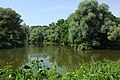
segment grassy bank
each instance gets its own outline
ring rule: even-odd
[[[11,67],[10,64],[8,64],[5,66],[1,68],[0,69],[0,80],[120,80],[120,61],[109,61],[95,62],[93,61],[89,63],[91,64],[83,64],[81,65],[76,69],[63,72],[65,73],[58,71],[56,66],[51,67],[53,68],[48,68],[42,65],[43,64],[43,60],[32,60],[31,62],[30,60],[28,64],[18,68],[15,70],[12,69],[12,65]]]

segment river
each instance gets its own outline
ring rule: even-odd
[[[23,65],[27,63],[28,59],[28,57],[31,57],[31,59],[39,58],[39,59],[43,60],[45,65],[47,66],[45,67],[51,67],[51,66],[54,62],[58,65],[57,66],[61,67],[63,66],[72,68],[76,67],[82,63],[84,62],[85,63],[89,62],[91,59],[97,61],[101,61],[105,59],[114,60],[119,60],[120,58],[120,50],[91,50],[81,51],[77,51],[72,48],[68,46],[41,46],[37,47],[33,46],[30,46],[21,48],[8,49],[4,49],[0,50],[0,66],[2,66],[8,63],[12,62],[14,63],[12,63],[14,68],[16,68]]]

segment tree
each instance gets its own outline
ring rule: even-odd
[[[56,24],[58,28],[59,38],[59,42],[61,43],[68,44],[68,25],[67,20],[61,19],[59,19]]]
[[[44,43],[43,42],[44,38],[43,35],[43,30],[41,26],[37,27],[34,26],[35,28],[32,27],[32,30],[31,30],[29,39],[31,40],[31,43],[36,44]]]
[[[69,23],[69,41],[74,44],[77,44],[78,48],[80,45],[80,49],[83,44],[87,45],[86,49],[87,47],[88,49],[92,48],[107,48],[109,47],[109,43],[108,34],[110,30],[111,25],[112,27],[117,25],[115,21],[116,21],[116,17],[112,15],[110,11],[107,9],[109,9],[108,5],[104,4],[97,4],[99,3],[95,0],[86,0],[82,2],[81,2],[78,7],[78,9],[74,12],[76,13],[72,13],[68,19]]]
[[[38,27],[39,26],[35,26],[31,27],[31,40],[35,42],[35,41],[45,43],[49,42],[50,43],[58,43],[71,44],[77,48],[80,49],[104,49],[111,48],[111,47],[115,41],[119,41],[120,35],[120,28],[119,23],[120,25],[120,19],[119,17],[115,17],[109,10],[109,6],[105,4],[104,3],[100,4],[95,0],[84,0],[84,1],[80,3],[77,9],[74,13],[70,14],[70,16],[66,19],[68,20],[60,19],[56,22],[53,22],[49,24],[49,25],[45,27],[41,26],[39,30]],[[3,35],[4,32],[1,32],[0,35]]]
[[[23,46],[24,43],[20,41],[22,40],[20,39],[26,39],[24,38],[23,38],[23,34],[20,34],[23,33],[23,26],[21,24],[23,20],[22,20],[20,15],[10,8],[0,8],[0,48],[7,48],[12,47]],[[27,33],[24,34],[25,36],[26,34]]]

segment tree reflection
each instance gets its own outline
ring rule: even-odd
[[[24,48],[15,48],[13,49],[6,49],[0,50],[0,66],[7,65],[5,64],[13,62],[13,64],[12,64],[14,68],[18,68],[16,67],[21,66],[26,63],[28,54],[27,53],[26,49]]]
[[[30,55],[33,57],[39,57],[44,60],[48,59],[46,60],[48,60],[47,63],[48,65],[49,61],[51,63],[52,61],[52,63],[56,62],[58,66],[61,66],[59,67],[63,66],[71,68],[77,67],[79,65],[83,63],[87,63],[91,61],[91,59],[95,61],[97,61],[102,60],[106,58],[107,59],[116,60],[120,59],[120,51],[104,50],[95,50],[97,51],[93,50],[79,51],[73,49],[72,47],[66,46],[54,46],[50,45],[52,46],[48,45],[50,46],[44,46],[38,47],[30,46],[28,52],[29,50]]]

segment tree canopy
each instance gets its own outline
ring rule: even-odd
[[[0,8],[0,48],[5,48],[16,47],[24,45],[26,37],[26,36],[28,33],[28,27],[25,26],[27,25],[24,25],[20,24],[24,21],[22,20],[20,15],[10,8]]]
[[[111,41],[115,40],[114,41],[119,39],[119,34],[118,34],[120,31],[120,27],[118,25],[117,19],[109,10],[109,6],[103,3],[104,4],[97,4],[99,3],[95,0],[86,0],[82,2],[81,2],[78,7],[76,11],[70,15],[68,19],[69,23],[69,41],[71,41],[71,43],[76,44],[77,44],[79,48],[89,48],[87,49],[94,48],[109,48],[110,46],[110,41]],[[86,47],[83,47],[84,46]]]
[[[53,24],[53,22],[46,27],[42,27],[36,28],[38,30],[39,28],[40,32],[41,34],[38,35],[39,37],[39,39],[42,39],[43,42],[57,43],[72,44],[77,48],[80,49],[104,49],[111,48],[113,42],[118,41],[119,41],[120,37],[120,18],[116,17],[109,11],[109,7],[108,5],[103,3],[101,4],[100,4],[95,0],[84,0],[84,1],[80,3],[78,7],[75,11],[74,13],[70,14],[70,16],[66,19],[68,20],[60,19],[55,23],[55,21]],[[36,36],[39,31],[35,31],[37,32],[33,34],[36,34]],[[41,42],[41,40],[39,40],[37,38],[37,40]],[[31,31],[31,36],[33,35]],[[34,31],[34,30],[35,29],[31,30]],[[42,34],[42,37],[39,36],[41,36]],[[35,38],[34,36],[33,38]]]
[[[49,25],[40,26],[40,25],[35,26],[31,26],[30,28],[25,24],[20,24],[24,21],[21,18],[21,16],[13,10],[9,8],[0,8],[0,48],[6,47],[20,46],[25,44],[25,42],[29,42],[29,41],[33,44],[42,44],[40,43],[47,44],[66,44],[74,46],[77,49],[104,49],[119,48],[120,46],[120,18],[115,16],[109,11],[109,7],[108,5],[103,3],[101,4],[97,3],[99,2],[95,0],[84,0],[79,4],[77,9],[66,19],[59,19],[58,21],[50,23]]]

